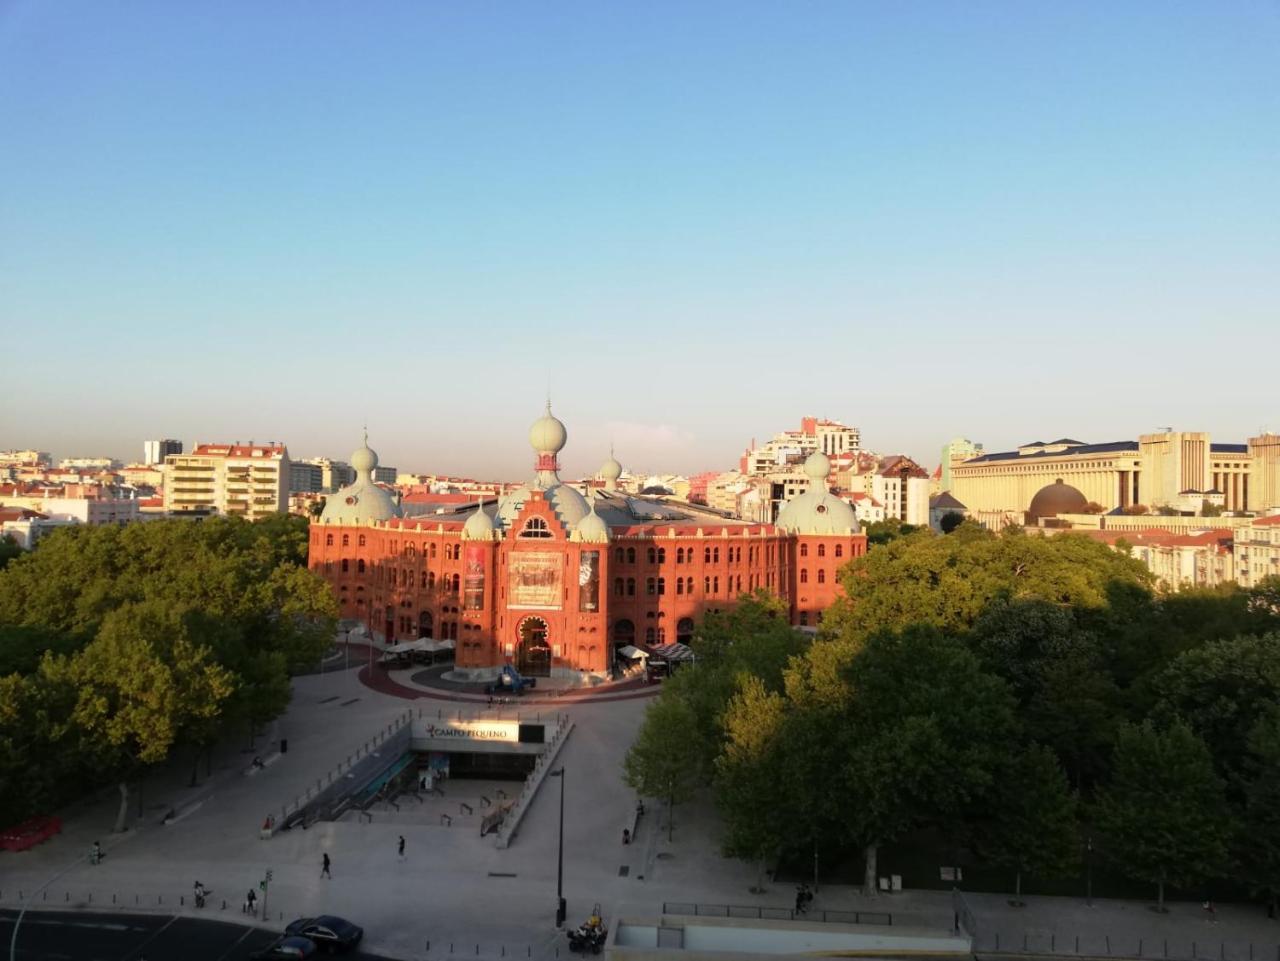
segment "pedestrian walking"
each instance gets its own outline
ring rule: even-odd
[[[1216,923],[1217,919],[1216,914],[1216,907],[1210,898],[1203,903],[1203,908],[1208,920],[1212,923]]]
[[[331,879],[331,862],[329,854],[327,852],[323,854],[321,877],[327,877]]]
[[[256,916],[256,893],[253,888],[250,888],[247,893],[244,905],[241,912]]]
[[[404,860],[405,850],[405,838],[401,835],[398,840],[398,855],[401,860]]]

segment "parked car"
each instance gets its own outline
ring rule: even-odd
[[[250,955],[252,961],[295,961],[314,958],[319,951],[315,942],[305,937],[285,935],[281,937],[266,947]]]
[[[315,942],[318,947],[329,952],[349,951],[362,940],[363,928],[340,917],[326,915],[312,918],[302,918],[294,921],[286,927],[286,934],[300,936]]]

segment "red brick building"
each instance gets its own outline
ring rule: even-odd
[[[377,457],[367,446],[351,455],[357,481],[333,495],[310,532],[310,565],[335,587],[343,618],[363,623],[383,642],[428,637],[456,640],[456,672],[479,680],[508,663],[533,676],[565,672],[608,673],[618,648],[688,641],[703,614],[731,606],[740,595],[762,588],[786,599],[796,626],[814,626],[838,592],[838,569],[867,549],[851,507],[828,492],[826,455],[816,454],[805,465],[816,481],[811,490],[789,503],[774,526],[729,520],[690,504],[626,495],[614,487],[622,468],[611,457],[601,470],[606,486],[583,493],[558,479],[557,455],[567,440],[565,428],[548,410],[529,432],[537,456],[535,480],[503,495],[448,514],[414,515],[371,480]]]

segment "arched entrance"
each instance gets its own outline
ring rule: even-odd
[[[538,617],[527,617],[519,624],[519,640],[516,656],[516,669],[520,674],[535,677],[550,677],[551,659],[551,648],[548,641],[548,628],[546,622]]]
[[[695,629],[694,621],[689,617],[679,619],[677,626],[677,642],[685,644],[689,644],[693,637]]]
[[[433,617],[431,611],[421,611],[419,619],[419,637],[428,638],[433,638]]]

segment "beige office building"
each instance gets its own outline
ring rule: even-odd
[[[172,515],[199,515],[222,514],[252,519],[288,510],[290,463],[285,445],[241,445],[198,444],[190,454],[170,455],[165,458],[164,507]]]
[[[1038,441],[1011,451],[987,454],[951,466],[952,494],[976,514],[1025,512],[1038,491],[1059,481],[1074,488],[1105,511],[1142,504],[1150,508],[1170,507],[1182,510],[1205,499],[1230,511],[1265,512],[1280,506],[1280,435],[1267,433],[1250,439],[1245,444],[1213,443],[1207,433],[1169,432],[1142,435],[1135,441],[1089,444],[1067,438],[1047,443]]]

